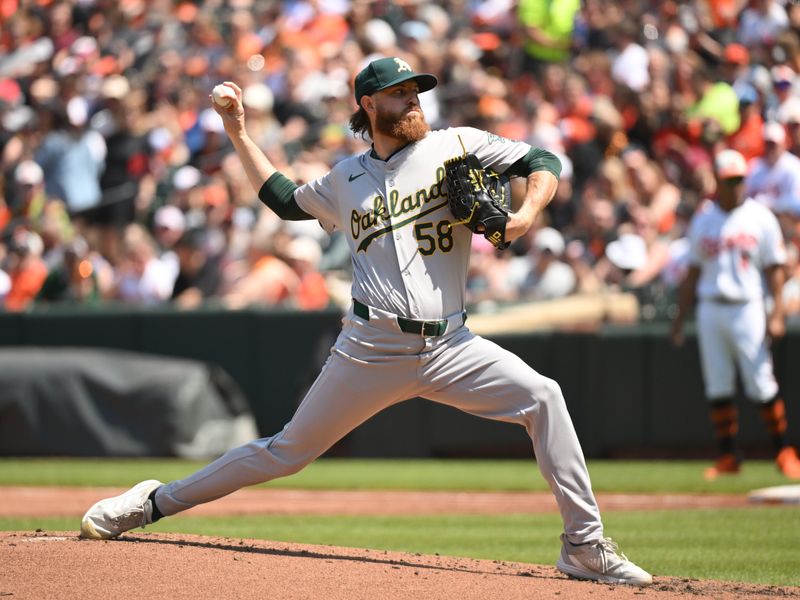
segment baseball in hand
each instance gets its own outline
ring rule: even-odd
[[[214,86],[212,93],[212,100],[218,105],[223,108],[228,107],[236,96],[235,92],[231,87],[221,84]]]

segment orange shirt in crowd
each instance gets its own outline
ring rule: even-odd
[[[735,27],[738,11],[737,0],[709,0],[708,3],[713,24],[716,29],[720,29],[730,27]]]
[[[7,226],[11,219],[11,215],[10,211],[5,204],[0,204],[0,232]]]
[[[25,265],[18,269],[14,269],[9,273],[11,280],[11,287],[5,299],[5,308],[9,311],[22,311],[32,302],[41,288],[47,276],[48,272],[47,268],[44,262],[39,259],[32,259],[30,258],[25,260]]]
[[[18,0],[0,0],[0,19],[4,21],[12,16],[18,10],[19,6]]]
[[[746,118],[742,123],[740,129],[728,137],[728,146],[732,149],[736,150],[742,154],[748,162],[757,157],[762,156],[764,152],[763,121],[762,117],[758,113],[753,113]]]
[[[289,298],[299,283],[299,278],[291,268],[285,262],[271,255],[265,255],[256,260],[247,274],[235,283],[225,297],[226,303],[232,308],[241,308],[252,304],[269,305],[279,304]]]
[[[298,308],[305,310],[317,310],[324,309],[329,303],[329,295],[326,282],[322,274],[318,272],[311,272],[302,276],[297,289],[295,300]]]

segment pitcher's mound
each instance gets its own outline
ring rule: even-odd
[[[80,540],[75,532],[0,532],[0,598],[79,598],[86,600],[117,598],[227,599],[271,598],[313,600],[462,600],[554,598],[637,599],[644,596],[662,599],[741,599],[771,596],[800,597],[799,589],[660,577],[645,591],[638,588],[569,580],[550,566],[360,549],[173,534],[129,533],[114,541]]]

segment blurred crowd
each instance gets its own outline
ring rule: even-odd
[[[468,302],[479,309],[500,303],[559,298],[573,294],[628,290],[639,298],[642,320],[669,318],[686,264],[685,226],[700,203],[714,194],[713,157],[721,148],[733,147],[749,158],[748,192],[778,214],[791,253],[785,297],[789,315],[800,315],[800,4],[775,0],[700,0],[691,3],[651,0],[444,0],[439,2],[340,0],[0,0],[0,306],[12,312],[48,303],[171,305],[187,309],[212,304],[233,308],[255,305],[313,310],[349,301],[350,258],[344,238],[324,232],[315,221],[285,223],[259,202],[207,98],[213,85],[229,79],[242,86],[249,133],[279,169],[300,184],[318,177],[344,156],[367,149],[369,142],[353,136],[346,125],[354,106],[352,78],[371,58],[400,55],[418,71],[435,73],[440,85],[420,99],[432,127],[473,126],[553,151],[563,161],[562,179],[555,198],[531,233],[501,253],[476,235],[468,281]]]

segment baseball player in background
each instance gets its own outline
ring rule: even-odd
[[[677,345],[683,344],[683,322],[688,311],[697,299],[697,330],[705,391],[720,452],[717,462],[705,471],[705,479],[712,480],[723,474],[739,473],[741,457],[734,443],[738,428],[738,415],[734,400],[737,368],[747,398],[759,405],[761,416],[772,438],[778,467],[784,475],[792,479],[800,479],[800,461],[794,449],[786,444],[787,421],[784,406],[774,374],[768,340],[784,336],[785,327],[782,297],[786,252],[777,218],[766,206],[746,196],[744,180],[748,165],[740,153],[727,149],[715,156],[716,200],[708,200],[700,206],[689,225],[689,269],[681,285],[678,312],[672,323],[672,340]],[[771,299],[769,314],[766,309],[764,279]]]
[[[418,396],[455,407],[478,416],[523,425],[531,437],[539,468],[554,493],[564,524],[558,569],[576,578],[640,585],[651,584],[652,576],[628,560],[605,534],[582,452],[558,383],[539,374],[515,355],[472,333],[465,325],[465,283],[473,231],[454,224],[447,200],[443,162],[469,151],[495,172],[527,177],[527,192],[518,211],[509,214],[505,229],[506,241],[525,234],[556,191],[561,164],[552,153],[468,127],[430,131],[417,96],[438,84],[434,75],[415,73],[404,60],[389,57],[372,61],[355,78],[355,98],[359,108],[349,121],[355,134],[367,134],[373,142],[370,150],[343,160],[324,176],[299,187],[276,169],[247,134],[240,87],[228,82],[236,96],[226,108],[215,105],[249,179],[262,201],[285,220],[317,219],[327,231],[341,230],[348,240],[353,266],[352,307],[343,319],[342,330],[322,370],[289,423],[279,433],[232,450],[188,478],[164,484],[154,480],[142,482],[124,494],[97,502],[84,516],[80,530],[85,538],[107,539],[254,484],[293,474],[314,460],[355,427],[388,406]]]

